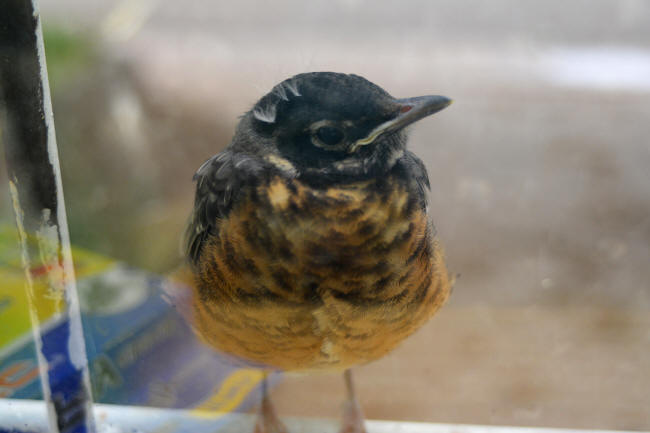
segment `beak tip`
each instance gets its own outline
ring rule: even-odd
[[[445,109],[451,105],[454,101],[450,98],[440,95],[433,95],[435,96],[425,97],[425,106],[428,107],[424,110],[426,114],[423,117],[433,114]]]
[[[376,137],[387,131],[403,128],[417,121],[442,110],[451,105],[454,101],[450,98],[440,95],[429,95],[417,97],[400,99],[394,101],[397,105],[398,112],[393,119],[383,123],[372,130],[368,136],[355,142],[354,146],[349,149],[349,153],[353,153],[359,146],[363,146],[373,142]]]

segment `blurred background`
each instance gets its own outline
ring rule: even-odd
[[[449,304],[428,324],[388,357],[357,370],[356,377],[361,401],[368,418],[459,423],[643,430],[650,430],[650,136],[650,3],[643,0],[530,0],[298,1],[179,2],[170,0],[40,0],[46,52],[72,244],[152,272],[168,275],[182,263],[179,241],[193,201],[192,175],[202,162],[228,144],[238,117],[278,81],[300,72],[326,70],[360,74],[399,97],[441,93],[456,100],[452,107],[412,128],[410,147],[425,160],[432,183],[431,210],[452,271],[460,275]],[[286,375],[273,391],[280,415],[338,417],[344,383],[335,375]],[[12,222],[3,161],[0,157],[0,219]]]

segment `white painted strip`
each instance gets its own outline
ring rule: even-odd
[[[21,247],[21,256],[25,277],[25,289],[26,291],[33,336],[38,364],[39,376],[41,381],[43,396],[48,403],[46,407],[48,415],[49,430],[54,433],[58,433],[59,430],[56,424],[56,417],[54,407],[51,401],[51,391],[48,378],[48,363],[42,353],[42,335],[37,314],[37,310],[34,304],[34,286],[32,276],[30,271],[31,267],[31,263],[28,252],[27,239],[27,233],[24,226],[24,214],[23,209],[20,204],[20,199],[18,191],[14,182],[10,180],[9,184],[12,201]]]
[[[86,424],[90,432],[95,431],[92,413],[92,393],[88,368],[88,363],[82,326],[79,302],[75,279],[61,176],[48,77],[44,47],[42,25],[40,18],[38,0],[31,0],[36,20],[36,44],[38,52],[43,99],[43,111],[48,135],[47,140],[48,156],[55,177],[57,198],[56,221],[50,221],[51,209],[42,209],[43,222],[39,233],[49,233],[45,241],[54,242],[57,246],[60,237],[62,257],[63,261],[61,275],[47,273],[52,285],[63,284],[69,323],[68,355],[73,366],[82,371],[82,386],[86,392],[87,400],[84,405],[88,416]],[[50,414],[51,432],[59,431],[54,422],[56,418],[53,407],[49,407]],[[47,377],[41,376],[46,401],[51,401],[51,397],[49,387],[45,385]],[[37,351],[40,365],[48,365],[43,363],[39,338],[37,342]],[[61,281],[53,281],[53,278],[61,278]],[[34,325],[38,322],[33,320]]]
[[[144,407],[95,404],[95,417],[99,420],[98,431],[102,433],[164,432],[173,433],[213,433],[217,431],[221,433],[252,432],[255,419],[255,415],[231,413],[227,414],[219,413],[196,415],[187,410],[150,408]],[[604,430],[591,430],[477,425],[368,420],[365,424],[369,433],[589,433],[629,433],[624,431]],[[39,432],[43,431],[43,403],[38,401],[5,399],[0,401],[0,427],[21,429]],[[336,433],[339,428],[339,420],[298,418],[285,418],[284,422],[292,433]]]

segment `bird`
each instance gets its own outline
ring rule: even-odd
[[[273,87],[240,118],[230,145],[203,163],[194,175],[195,197],[185,237],[185,252],[193,280],[192,308],[193,326],[202,341],[215,349],[268,371],[338,371],[344,374],[347,394],[343,409],[341,433],[365,433],[363,414],[354,390],[351,369],[382,357],[424,324],[447,301],[453,282],[446,265],[445,255],[430,217],[427,198],[430,185],[424,162],[407,148],[407,126],[447,107],[452,101],[447,97],[435,95],[399,99],[359,75],[331,72],[306,72],[288,78]],[[271,403],[265,376],[255,433],[282,433],[287,431]]]

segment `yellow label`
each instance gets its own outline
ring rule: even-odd
[[[18,338],[28,335],[31,331],[31,323],[26,285],[25,271],[22,267],[19,237],[14,226],[0,224],[0,350]],[[49,265],[45,264],[29,269],[33,282],[33,307],[35,311],[37,320],[41,324],[53,318],[57,314],[59,306],[52,300],[46,275],[51,269]],[[114,266],[116,261],[83,249],[72,247],[72,254],[76,275],[78,280],[99,274]]]
[[[210,418],[214,418],[220,414],[224,414],[232,411],[240,405],[248,395],[260,382],[264,377],[264,371],[253,369],[241,369],[233,372],[222,382],[213,395],[195,408],[191,413],[196,416]]]

